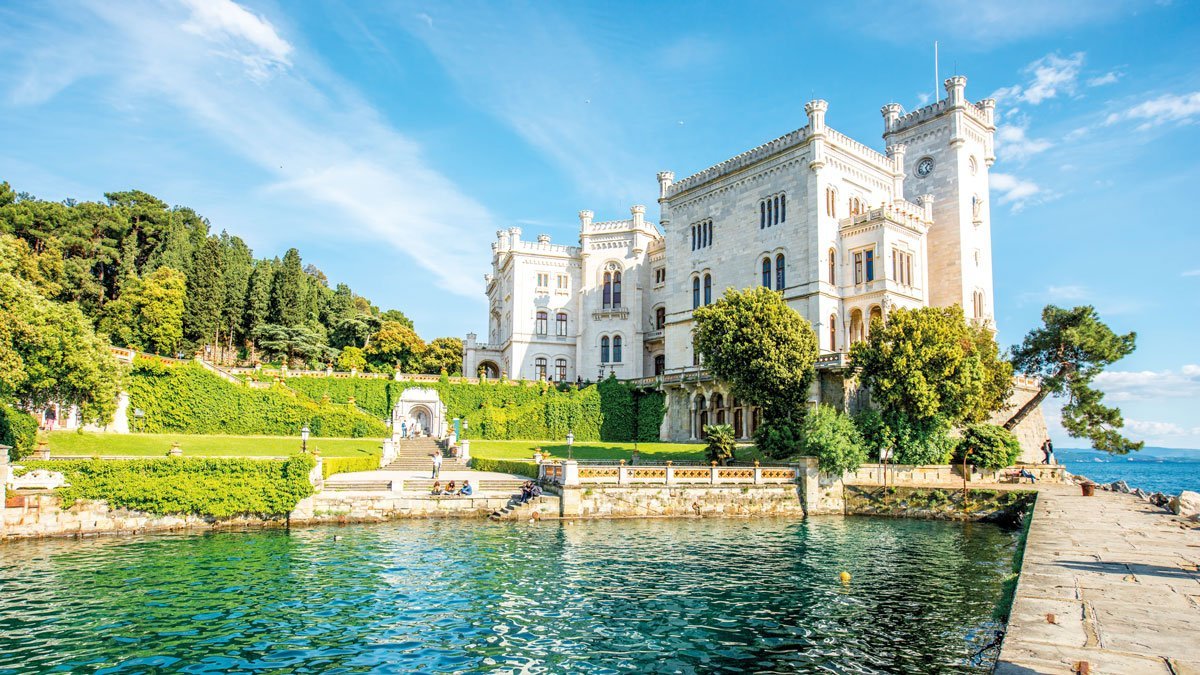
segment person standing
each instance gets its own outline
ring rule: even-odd
[[[1043,464],[1049,465],[1054,463],[1054,458],[1053,454],[1054,452],[1052,442],[1049,438],[1046,438],[1043,443],[1041,448],[1044,458]]]
[[[441,451],[438,449],[432,454],[432,474],[431,478],[437,479],[440,474],[440,469],[442,464],[443,458]]]
[[[406,421],[402,420],[401,427],[401,432],[400,436],[402,439],[407,438],[407,434],[408,430],[407,423]]]

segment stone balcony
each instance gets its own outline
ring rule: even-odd
[[[629,307],[619,306],[605,307],[592,313],[593,320],[616,319],[624,320],[629,318],[630,312]]]
[[[656,329],[645,332],[643,339],[645,343],[659,342],[663,342],[665,333],[664,329]]]

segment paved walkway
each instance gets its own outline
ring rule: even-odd
[[[1024,557],[1016,597],[996,672],[1003,675],[1041,673],[1200,674],[1200,530],[1180,525],[1183,521],[1131,495],[1098,491],[1094,497],[1083,498],[1075,485],[1041,485]],[[1077,665],[1087,661],[1086,671]]]

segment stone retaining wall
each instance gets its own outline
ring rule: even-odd
[[[561,488],[562,517],[651,517],[699,515],[742,516],[755,515],[775,515],[804,516],[804,507],[800,485],[699,485],[675,486],[653,485],[627,485],[565,486]]]
[[[20,495],[6,500],[3,515],[3,526],[0,530],[0,539],[32,538],[58,536],[78,536],[104,534],[128,534],[198,529],[262,527],[285,526],[287,519],[238,518],[219,520],[195,515],[159,515],[119,508],[111,508],[106,502],[81,500],[64,509],[60,498],[52,494]]]
[[[965,496],[961,489],[929,487],[877,487],[854,485],[845,485],[845,514],[850,515],[863,515],[927,519],[1002,522],[1018,522],[1037,499],[1034,491],[1012,490],[971,489]]]
[[[323,492],[302,500],[289,516],[292,524],[375,522],[407,518],[485,518],[506,506],[510,500],[509,496],[438,497],[422,494],[408,494],[388,492]],[[559,517],[558,497],[544,495],[537,503],[527,508],[530,514],[535,510],[545,517]]]

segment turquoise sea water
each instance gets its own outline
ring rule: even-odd
[[[1092,450],[1081,450],[1069,449],[1056,452],[1057,459],[1070,473],[1086,476],[1096,482],[1105,483],[1124,480],[1132,487],[1139,487],[1148,492],[1162,492],[1168,494],[1177,494],[1183,490],[1200,491],[1200,451],[1147,448],[1127,455],[1112,455]]]
[[[0,547],[0,673],[61,672],[259,672],[282,673],[421,672],[622,673],[773,672],[906,673],[989,672],[990,665],[970,658],[999,628],[992,616],[1011,565],[1017,534],[993,525],[863,518],[820,517],[808,520],[663,520],[522,524],[434,521],[283,531],[9,543]],[[844,569],[854,576],[847,586],[837,580]]]

